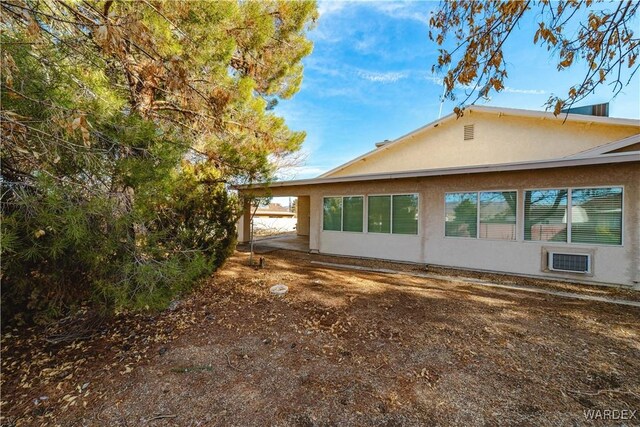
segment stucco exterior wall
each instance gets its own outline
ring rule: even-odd
[[[474,175],[472,179],[455,176],[431,179],[425,194],[427,205],[433,208],[423,219],[426,223],[428,246],[438,250],[428,250],[425,263],[503,272],[510,272],[534,276],[556,277],[576,280],[618,284],[637,287],[640,279],[640,165],[635,163],[622,165],[557,169],[541,171]],[[528,189],[579,187],[594,187],[599,186],[623,186],[623,246],[524,241],[524,191]],[[496,190],[518,190],[517,240],[511,241],[444,237],[444,192]],[[550,249],[555,249],[566,252],[593,253],[593,275],[561,273],[542,270],[542,253]]]
[[[308,236],[310,232],[310,196],[299,196],[297,199],[297,223],[296,227],[297,235]]]
[[[504,163],[550,159],[564,157],[639,133],[640,125],[628,126],[597,123],[571,122],[564,122],[562,117],[552,119],[490,114],[470,111],[460,118],[450,120],[435,127],[425,129],[404,141],[379,148],[372,154],[342,169],[327,175],[333,177],[377,173]],[[474,139],[464,141],[464,125],[474,125]]]
[[[623,164],[590,166],[530,171],[500,172],[380,181],[326,184],[291,187],[274,187],[269,190],[273,196],[306,195],[310,196],[310,250],[322,253],[407,261],[445,266],[581,281],[616,284],[640,288],[640,169],[640,162]],[[581,187],[593,187],[598,186],[624,186],[623,246],[593,245],[524,241],[523,230],[524,217],[523,200],[524,190],[531,189]],[[322,230],[322,198],[326,196],[385,194],[403,194],[417,193],[419,197],[419,220],[418,235],[397,235],[370,233],[348,233]],[[449,191],[518,190],[517,240],[509,241],[444,237],[445,217],[444,194]],[[576,274],[542,271],[542,253],[550,248],[576,252],[589,252],[593,254],[593,275]]]

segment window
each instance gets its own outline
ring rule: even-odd
[[[572,189],[571,194],[570,236],[572,243],[588,243],[618,245],[622,245],[622,188],[617,187],[613,188],[600,188]]]
[[[525,219],[524,240],[542,241],[567,242],[567,225],[566,216],[568,201],[568,192],[565,188],[559,190],[533,190],[525,192],[525,201],[524,205],[525,213]]]
[[[516,223],[517,191],[505,191],[503,192],[480,192],[480,199],[479,228],[479,237],[483,238],[505,240],[516,240]]]
[[[359,232],[363,232],[363,197],[343,197],[343,231]]]
[[[477,193],[445,193],[445,236],[454,237],[477,237]]]
[[[495,191],[487,192],[445,193],[445,237],[463,237],[505,240],[516,240],[517,196],[517,191]]]
[[[418,196],[414,194],[415,195],[392,195],[392,233],[397,234],[418,234]]]
[[[622,207],[623,191],[621,187],[611,187],[609,188],[559,189],[549,190],[531,190],[525,192],[525,240],[622,245]]]
[[[326,197],[323,201],[323,230],[336,231],[342,231],[342,197]]]
[[[376,233],[411,234],[415,235],[418,234],[418,194],[410,194],[408,195],[390,195],[368,196],[368,232]]]
[[[418,195],[413,193],[408,195],[385,195],[368,197],[368,206],[367,219],[368,233],[418,234]],[[364,226],[364,196],[346,196],[344,197],[323,197],[323,231],[363,232]]]
[[[391,233],[391,196],[368,196],[368,232],[373,233]]]
[[[323,230],[328,231],[340,231],[363,232],[363,196],[350,196],[348,197],[325,197],[323,200]]]

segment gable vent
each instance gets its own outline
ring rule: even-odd
[[[563,253],[549,252],[548,266],[550,270],[579,273],[590,273],[591,269],[591,262],[590,255],[586,254],[573,254]]]
[[[474,138],[474,125],[472,124],[470,125],[465,125],[464,128],[464,140],[473,140]]]

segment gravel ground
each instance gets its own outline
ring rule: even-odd
[[[282,251],[265,253],[265,269],[248,267],[248,254],[239,252],[195,293],[166,312],[148,316],[124,314],[100,329],[100,334],[87,341],[50,344],[34,330],[6,332],[2,339],[3,371],[3,425],[62,425],[162,426],[233,425],[242,426],[409,425],[595,425],[584,417],[588,409],[640,410],[640,309],[561,298],[417,277],[335,269],[309,264],[311,260],[348,263],[343,259]],[[572,285],[534,282],[540,285],[621,297],[619,291]],[[288,285],[289,291],[283,298],[270,295],[269,288],[279,282]],[[394,264],[348,259],[354,264],[390,269]],[[626,425],[640,425],[640,413]],[[499,280],[518,282],[518,278],[495,277]],[[400,263],[397,268],[417,269]]]

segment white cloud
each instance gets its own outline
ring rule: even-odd
[[[326,0],[318,2],[318,11],[320,16],[325,16],[334,13],[339,12],[343,9],[350,4],[350,2],[340,1],[334,1]]]
[[[427,7],[425,2],[410,2],[400,1],[386,2],[375,1],[373,2],[366,2],[367,6],[394,19],[417,21],[428,26],[430,17],[430,8]]]
[[[365,53],[370,52],[374,48],[380,44],[380,43],[374,35],[369,34],[359,39],[354,41],[353,46],[357,51]]]
[[[354,98],[358,95],[358,91],[354,88],[350,87],[330,87],[326,88],[323,88],[320,95],[323,97],[343,97]]]
[[[327,171],[327,168],[323,168],[316,166],[307,165],[303,166],[299,166],[283,168],[279,170],[277,175],[279,179],[283,180],[300,179],[310,178],[315,177]]]
[[[512,88],[508,86],[505,86],[504,91],[504,92],[511,93],[522,94],[537,95],[541,95],[546,93],[546,91],[545,90],[535,89],[520,89]]]
[[[320,60],[319,59],[310,57],[305,64],[305,68],[316,71],[320,74],[329,76],[334,77],[343,77],[344,73],[339,69],[340,65],[333,62]]]
[[[523,89],[513,88],[509,86],[505,86],[502,92],[508,93],[530,95],[541,95],[547,93],[545,90],[537,89]],[[432,74],[425,74],[424,78],[438,86],[442,86],[444,82],[442,78]],[[474,89],[474,84],[463,85],[457,84],[455,89],[465,89],[467,90]]]
[[[392,19],[417,22],[427,27],[433,8],[423,1],[377,1],[363,0],[341,1],[321,0],[318,4],[318,10],[320,17],[318,26],[311,33],[312,39],[335,43],[347,38],[352,38],[348,35],[353,32],[353,24],[352,19],[358,19],[358,11],[368,10]],[[361,29],[365,22],[359,22],[358,25]],[[361,43],[369,43],[369,40],[362,40]],[[348,15],[349,19],[345,19]]]
[[[330,43],[336,43],[341,41],[344,37],[344,32],[341,24],[340,23],[340,13],[345,13],[348,6],[352,5],[352,2],[334,1],[328,1],[320,1],[318,4],[319,19],[318,24],[310,33],[310,37],[315,41],[322,41]]]
[[[364,79],[372,82],[389,83],[393,83],[397,81],[408,77],[408,73],[404,72],[375,72],[363,70],[358,70],[357,73],[358,76]]]
[[[331,88],[323,87],[322,91],[325,96],[333,96],[352,95],[355,89],[352,85],[346,86],[335,86],[337,80],[348,82],[354,75],[362,79],[370,82],[387,83],[393,83],[410,77],[416,72],[410,70],[382,72],[363,69],[352,66],[332,60],[315,59],[308,61],[305,65],[306,68],[326,77],[331,78],[334,86]]]
[[[424,78],[429,81],[435,84],[440,86],[443,85],[444,81],[443,78],[438,77],[432,74],[425,74]]]

